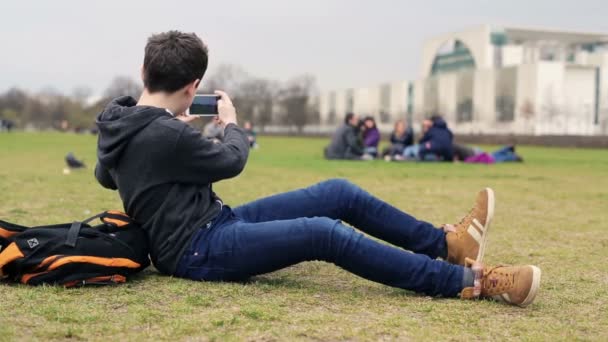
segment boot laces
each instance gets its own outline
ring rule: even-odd
[[[515,283],[515,272],[507,272],[501,269],[509,266],[508,265],[500,264],[498,265],[486,268],[483,271],[483,288],[489,292],[493,294],[498,293],[503,293],[512,288]],[[489,275],[492,274],[492,277]]]

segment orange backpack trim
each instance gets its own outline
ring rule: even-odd
[[[49,272],[67,264],[74,263],[86,263],[110,267],[114,267],[139,268],[141,265],[129,259],[123,258],[109,258],[86,256],[71,256],[63,257],[60,255],[56,255],[44,259],[36,269],[40,269],[49,264],[50,264],[46,270],[42,272],[25,274],[21,278],[21,282],[26,285],[32,278]],[[119,280],[123,278],[127,279],[120,275],[114,275],[113,277],[117,277]],[[94,282],[90,279],[84,281]],[[117,283],[123,282],[125,281],[117,281]],[[79,285],[83,281],[79,281]],[[71,287],[66,285],[66,287]]]
[[[132,220],[128,215],[120,211],[110,210],[105,213],[110,214],[116,216],[124,217],[125,219],[124,220],[114,217],[103,216],[100,218],[102,222],[109,224],[115,225],[117,227],[121,227],[129,224]]]
[[[140,264],[129,259],[123,258],[110,258],[87,256],[67,256],[59,259],[51,264],[48,268],[48,270],[53,270],[57,268],[66,264],[73,263],[86,263],[99,265],[109,267],[120,267],[133,268],[135,269],[140,267]]]
[[[4,273],[2,271],[3,267],[13,261],[17,259],[25,257],[24,256],[24,255],[17,245],[14,242],[10,244],[0,253],[0,277],[4,276]]]
[[[4,229],[6,228],[0,227],[0,237],[7,239],[8,239],[14,235],[18,233],[18,232],[11,231]]]
[[[80,285],[103,284],[110,284],[108,283],[116,284],[125,283],[127,278],[121,275],[117,274],[116,275],[95,277],[84,280],[80,280],[68,282],[62,285],[67,288],[76,286]]]

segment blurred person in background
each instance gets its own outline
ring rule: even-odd
[[[403,120],[397,120],[394,125],[394,129],[390,137],[390,146],[384,149],[383,156],[385,160],[389,161],[396,156],[402,156],[403,153],[406,147],[413,145],[414,137],[414,133],[411,127]]]
[[[259,147],[257,143],[257,134],[254,129],[253,124],[249,121],[245,121],[243,128],[245,131],[247,135],[250,146],[250,147],[254,148],[258,148]]]
[[[402,156],[407,160],[430,161],[453,161],[453,133],[449,129],[444,119],[441,116],[435,115],[422,121],[422,131],[423,135],[417,144],[406,148]]]
[[[224,136],[224,129],[216,120],[212,120],[206,124],[205,125],[203,129],[203,135],[207,138],[211,139],[216,142],[221,142]]]
[[[368,116],[363,119],[361,127],[364,147],[364,154],[372,157],[373,158],[377,157],[378,153],[378,145],[380,141],[381,137],[375,121],[373,117]]]
[[[486,152],[481,149],[476,147],[472,147],[460,144],[453,144],[454,156],[454,161],[461,161],[467,163],[477,163],[490,164],[506,162],[523,162],[523,158],[518,154],[517,155],[515,145],[506,145],[491,153]]]
[[[449,129],[446,122],[441,116],[436,115],[427,120],[426,121],[425,126],[427,127],[426,131],[420,141],[419,159],[425,161],[453,161],[453,133]]]
[[[14,122],[10,120],[4,119],[0,119],[0,131],[5,131],[9,132],[13,129],[14,125]]]
[[[337,129],[332,138],[330,145],[324,149],[325,158],[330,159],[362,160],[364,158],[364,147],[360,138],[359,123],[359,117],[353,113],[347,113],[344,120],[344,124]]]

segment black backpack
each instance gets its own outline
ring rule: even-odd
[[[128,277],[146,268],[150,263],[148,256],[148,245],[145,232],[130,218],[126,214],[116,211],[107,211],[80,222],[32,227],[25,227],[0,220],[0,278],[31,285],[49,284],[70,287],[86,285],[100,285],[124,283]],[[97,218],[101,219],[102,224],[93,226],[88,223]]]

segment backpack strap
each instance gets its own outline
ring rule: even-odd
[[[81,222],[76,221],[72,223],[71,227],[68,231],[66,240],[64,244],[67,246],[74,248],[76,245],[79,234],[83,224],[86,224],[92,221],[97,218],[101,217],[106,213],[104,212],[101,213],[93,216],[86,219]]]
[[[100,218],[103,223],[112,225],[116,227],[120,227],[125,226],[134,222],[128,215],[119,211],[105,211],[93,216],[86,219],[81,222],[76,221],[72,223],[67,234],[65,245],[73,248],[76,246],[77,240],[81,229],[83,225],[88,223],[98,218]]]
[[[67,246],[74,248],[76,244],[83,222],[79,222],[75,221],[76,222],[73,222],[69,230],[68,231],[66,240],[64,244]]]
[[[94,220],[95,219],[103,217],[107,212],[103,212],[88,218],[82,221],[81,223],[85,223],[85,224],[90,222]]]

